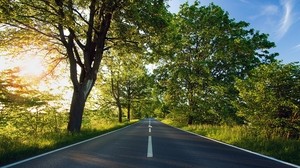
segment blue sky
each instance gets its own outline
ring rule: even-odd
[[[271,52],[278,52],[280,55],[276,58],[283,61],[283,63],[300,62],[300,0],[200,0],[201,5],[207,5],[212,2],[216,5],[221,6],[224,10],[228,12],[231,18],[233,18],[237,21],[245,21],[250,23],[250,27],[263,33],[269,34],[269,40],[276,43],[276,48],[272,49]],[[170,6],[169,10],[174,13],[178,11],[181,4],[187,1],[191,4],[195,1],[193,0],[169,0],[169,4]]]

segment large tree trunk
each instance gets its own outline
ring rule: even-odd
[[[70,110],[69,117],[68,128],[67,126],[68,131],[73,133],[76,132],[80,132],[81,128],[82,119],[85,105],[87,98],[94,84],[94,80],[90,79],[79,87],[74,87],[73,93]]]
[[[68,131],[73,132],[79,132],[81,128],[82,118],[85,104],[85,100],[84,95],[82,90],[75,91],[74,89],[70,110],[69,117],[68,127]]]

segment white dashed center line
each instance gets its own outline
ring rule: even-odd
[[[152,138],[149,134],[148,139],[148,144],[147,153],[147,157],[153,157],[152,141]],[[152,128],[151,124],[151,120],[149,117],[149,123],[148,127],[149,129],[149,133],[151,133],[151,128]]]
[[[150,136],[148,136],[148,146],[147,153],[147,157],[153,157],[152,144],[152,137]]]

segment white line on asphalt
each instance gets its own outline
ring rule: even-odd
[[[281,160],[268,156],[258,153],[242,148],[232,145],[216,140],[211,138],[200,135],[192,132],[188,131],[175,127],[168,125],[169,126],[182,131],[198,136],[215,142],[231,147],[236,149],[250,153],[258,156],[272,160],[277,162],[282,163],[286,165],[288,165],[296,168],[300,168],[300,166],[298,165],[297,165],[287,162]]]
[[[151,133],[151,127],[152,129],[151,123],[151,119],[149,117],[149,123],[148,127],[149,129],[149,133]]]
[[[152,137],[150,136],[148,136],[148,146],[147,153],[147,157],[153,157],[152,144]]]

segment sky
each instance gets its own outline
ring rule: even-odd
[[[251,24],[250,25],[249,28],[253,28],[261,33],[269,34],[269,41],[275,42],[276,47],[269,51],[279,53],[278,60],[282,60],[283,63],[300,62],[300,0],[200,0],[200,5],[207,5],[213,2],[214,4],[219,6],[229,13],[230,18],[234,19],[237,21],[245,21]],[[193,4],[194,0],[169,0],[170,11],[174,13],[178,12],[180,4],[184,3],[188,1],[190,5]]]

